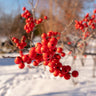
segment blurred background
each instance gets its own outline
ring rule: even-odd
[[[91,14],[96,7],[96,0],[39,0],[38,6],[37,7],[35,11],[36,11],[36,13],[35,15],[37,19],[39,18],[43,18],[45,15],[48,16],[48,21],[43,23],[44,24],[39,25],[37,30],[34,33],[34,37],[36,36],[40,36],[41,34],[41,33],[50,31],[51,30],[60,32],[64,31],[65,27],[73,20],[79,20],[84,17],[84,16],[87,12]],[[12,37],[14,36],[18,38],[21,38],[22,35],[26,35],[26,33],[24,29],[25,21],[22,17],[21,19],[21,13],[23,13],[22,8],[24,6],[31,11],[32,9],[32,5],[31,7],[30,1],[33,1],[31,0],[0,0],[0,52],[2,53],[6,51],[11,52],[10,49],[11,51],[9,44],[11,45],[10,37]],[[63,32],[63,36],[65,36],[69,34],[73,34],[77,35],[76,30],[74,32],[74,21],[73,24],[65,31],[67,32]],[[37,0],[33,0],[34,6]],[[8,50],[9,47],[10,50]],[[7,48],[7,51],[6,49]]]

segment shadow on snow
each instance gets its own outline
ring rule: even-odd
[[[1,59],[0,57],[0,66],[4,66],[11,65],[15,65],[14,60],[13,58],[9,58],[3,59],[5,58]]]

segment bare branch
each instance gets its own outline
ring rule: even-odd
[[[16,57],[8,56],[2,56],[2,58],[16,58],[17,56]]]
[[[37,0],[37,1],[34,7],[36,9],[39,2],[39,0]]]

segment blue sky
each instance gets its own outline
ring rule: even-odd
[[[20,7],[20,12],[22,12],[22,8],[23,6],[27,6],[28,3],[28,0],[0,0],[0,8],[2,8],[2,11],[4,11],[6,13],[10,14],[12,12],[18,8],[18,5]],[[84,10],[84,13],[91,12],[94,9],[93,7],[94,7],[94,4],[96,6],[96,0],[94,0],[94,3],[90,3],[90,6],[92,8]],[[86,4],[85,4],[86,7]],[[96,8],[96,7],[95,8]]]
[[[26,3],[27,0],[0,0],[0,9],[1,7],[3,12],[4,11],[6,13],[10,14],[10,13],[18,8],[18,4],[19,5],[21,10],[22,10],[22,7],[27,4]]]

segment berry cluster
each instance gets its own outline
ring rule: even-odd
[[[18,41],[20,40],[15,37],[12,37],[12,40],[15,44],[16,42],[16,47],[18,47],[20,49],[24,49],[24,47],[28,44],[25,42],[26,38],[25,36],[22,36],[21,41]]]
[[[76,23],[75,26],[76,29],[80,29],[83,33],[82,33],[82,36],[80,38],[82,38],[83,37],[83,39],[85,39],[90,36],[91,32],[89,30],[86,31],[86,27],[88,29],[88,28],[94,30],[96,27],[95,25],[96,24],[96,9],[93,12],[92,16],[89,16],[89,13],[86,14],[83,20],[80,21],[75,20],[75,23]],[[85,31],[86,31],[86,32]]]
[[[41,36],[42,40],[41,43],[36,43],[35,47],[30,48],[29,53],[29,54],[24,55],[23,53],[22,55],[15,58],[15,63],[18,64],[19,64],[19,68],[23,69],[25,66],[25,64],[23,63],[31,64],[32,60],[33,61],[33,65],[36,66],[37,66],[41,63],[43,63],[44,66],[49,66],[49,70],[52,74],[53,73],[54,76],[58,76],[63,77],[67,80],[70,79],[71,75],[71,67],[69,66],[62,65],[62,63],[60,61],[61,57],[64,57],[65,55],[65,53],[64,53],[62,48],[61,47],[57,47],[57,45],[56,47],[58,40],[55,38],[58,37],[59,33],[57,32],[50,31],[46,34],[47,33],[43,33]],[[78,72],[77,71],[73,71],[72,74],[73,77],[77,77],[78,76]]]
[[[33,20],[33,16],[32,15],[24,6],[23,9],[24,13],[20,15],[22,16],[21,17],[25,18],[26,20],[26,25],[24,26],[24,30],[26,30],[26,33],[30,33],[32,30],[33,32],[33,30],[35,26],[35,24],[39,24],[42,23],[43,19],[41,18],[38,20],[34,19],[36,20]],[[44,16],[44,19],[47,20],[47,16]]]
[[[48,66],[49,67],[49,71],[56,77],[57,76],[63,77],[67,80],[70,79],[71,75],[74,77],[77,77],[78,75],[78,71],[75,70],[71,72],[71,66],[67,65],[66,66],[61,64],[60,59],[65,56],[65,53],[64,53],[62,48],[61,47],[57,47],[58,40],[60,39],[60,33],[58,32],[49,31],[46,35],[46,33],[43,33],[41,36],[42,40],[40,44],[40,42],[35,44],[35,46],[31,48],[30,49],[28,54],[23,54],[23,53],[22,49],[27,45],[25,41],[26,39],[24,35],[21,39],[21,43],[17,38],[13,37],[12,40],[15,44],[16,42],[16,48],[17,46],[20,50],[20,56],[18,56],[16,57],[14,62],[17,64],[18,64],[19,68],[22,69],[25,67],[25,63],[30,64],[31,64],[32,61],[33,63],[33,65],[36,66],[40,65],[41,62],[44,66]],[[28,10],[27,11],[25,7],[23,7],[24,12],[25,11],[22,15],[22,17],[26,18],[26,26],[25,24],[24,28],[26,31],[28,33],[33,30],[33,29],[35,26],[35,24],[38,24],[42,22],[44,20],[42,19],[36,20],[34,21],[32,17],[30,16],[32,16]],[[47,16],[44,16],[45,21],[47,18]]]
[[[89,13],[86,14],[84,19],[81,21],[77,21],[76,19],[75,23],[76,21],[75,28],[78,29],[83,30],[85,28],[91,26],[92,29],[95,29],[96,17],[95,13],[96,15],[96,8],[93,12],[93,15],[91,16],[89,16]]]
[[[83,47],[88,45],[89,44],[85,41],[88,41],[93,35],[92,34],[96,31],[91,31],[95,29],[96,29],[96,9],[92,12],[94,13],[90,16],[88,12],[84,17],[83,20],[79,21],[75,20],[75,28],[80,30],[79,33],[80,31],[79,35],[81,40],[78,42],[77,43],[77,47],[81,48],[79,49],[85,48]],[[86,54],[84,57],[86,58]],[[81,41],[84,40],[84,42]]]

